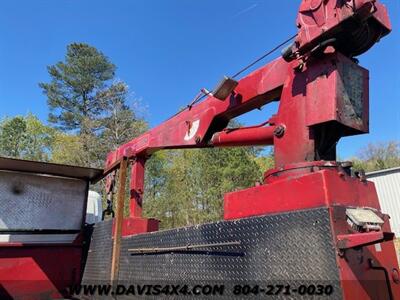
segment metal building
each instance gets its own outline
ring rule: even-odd
[[[389,214],[391,218],[390,221],[391,227],[397,238],[400,238],[400,167],[376,171],[366,174],[368,180],[375,182],[376,189],[378,194],[382,212]]]

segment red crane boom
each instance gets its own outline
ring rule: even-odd
[[[121,221],[122,211],[120,202],[116,220],[113,258],[114,274],[118,274],[119,233],[125,236],[158,230],[158,220],[142,218],[142,200],[144,185],[145,162],[153,152],[163,149],[195,148],[252,145],[274,145],[275,168],[265,173],[264,184],[226,194],[224,198],[224,220],[241,219],[251,216],[286,215],[297,211],[307,219],[314,209],[321,209],[329,214],[325,220],[331,228],[324,233],[336,252],[334,271],[338,270],[342,296],[346,299],[400,299],[399,273],[388,216],[381,212],[378,198],[373,184],[366,181],[362,174],[354,175],[350,168],[351,164],[336,162],[336,145],[341,137],[367,133],[369,129],[369,72],[360,66],[354,56],[364,53],[392,29],[386,9],[378,0],[302,0],[296,23],[298,31],[293,44],[286,48],[282,56],[237,81],[228,77],[211,93],[204,91],[207,96],[204,101],[189,106],[165,122],[120,147],[107,156],[105,175],[111,173],[120,163],[128,160],[132,163],[130,186],[130,217]],[[243,128],[228,129],[227,125],[232,118],[272,102],[279,101],[279,110],[262,125]],[[306,244],[306,251],[327,248],[321,244]],[[285,235],[280,231],[273,243],[285,242]],[[107,192],[111,192],[112,182],[109,177]],[[286,271],[289,266],[283,265],[278,268]],[[374,284],[366,285],[367,280],[373,280]],[[171,262],[170,266],[172,271],[175,265]],[[143,260],[135,260],[139,265]]]
[[[326,160],[336,160],[335,146],[340,137],[368,132],[368,71],[360,67],[351,60],[354,55],[358,55],[366,51],[383,36],[390,32],[391,26],[385,7],[376,0],[359,0],[351,1],[303,0],[300,6],[296,24],[299,29],[294,43],[286,49],[282,57],[271,62],[241,79],[236,84],[228,79],[220,90],[227,98],[219,99],[210,94],[203,102],[188,107],[163,123],[120,147],[107,156],[106,169],[111,167],[123,157],[130,158],[134,160],[131,176],[131,217],[140,217],[143,189],[145,160],[154,152],[163,149],[196,148],[220,146],[261,145],[274,145],[276,167],[305,161]],[[280,101],[278,113],[268,120],[268,127],[261,127],[232,130],[225,129],[231,119],[267,104],[273,101]]]

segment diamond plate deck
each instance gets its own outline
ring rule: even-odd
[[[87,191],[87,182],[83,180],[53,176],[6,171],[0,171],[0,231],[7,230],[26,230],[45,229],[60,230],[81,229],[85,206]],[[68,222],[65,221],[65,216],[68,216]]]
[[[341,299],[338,270],[335,258],[336,254],[332,242],[328,210],[324,208],[308,210],[228,221],[224,221],[196,226],[144,234],[123,238],[122,242],[119,278],[121,283],[128,284],[213,284],[223,284],[230,287],[234,284],[258,284],[264,286],[270,283],[282,283],[294,286],[301,284],[333,284],[335,293],[333,298]],[[106,261],[109,265],[111,251],[103,248],[111,247],[111,241],[107,235],[112,227],[105,223],[96,226],[84,278],[91,281],[105,279]],[[190,244],[207,244],[240,241],[240,245],[223,246],[212,248],[202,248],[180,252],[167,252],[146,254],[127,252],[132,248],[170,247],[183,246]],[[283,299],[299,299],[298,295],[286,296],[281,295]],[[233,294],[226,294],[228,300]],[[117,299],[134,299],[120,297]],[[104,241],[97,241],[100,237]]]
[[[111,266],[112,246],[111,230],[112,226],[112,221],[105,221],[103,222],[97,223],[94,227],[93,233],[91,239],[89,251],[86,263],[82,281],[83,284],[100,284],[109,283],[110,279]]]

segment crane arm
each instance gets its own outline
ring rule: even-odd
[[[298,29],[296,40],[283,54],[283,59],[279,58],[266,65],[240,80],[235,90],[223,101],[210,96],[204,101],[183,111],[142,135],[123,145],[107,156],[106,167],[111,165],[123,157],[146,156],[159,149],[178,148],[207,147],[213,134],[223,129],[232,118],[264,105],[279,98],[290,67],[286,62],[296,60],[301,66],[310,55],[330,45],[348,57],[358,55],[366,51],[383,36],[390,32],[391,26],[385,7],[378,0],[302,0],[296,22]]]
[[[205,100],[191,107],[190,106],[165,122],[127,143],[119,147],[116,151],[109,154],[107,160],[107,166],[123,157],[146,156],[159,149],[178,148],[208,147],[213,134],[224,129],[232,118],[254,109],[259,108],[272,101],[279,99],[284,82],[287,77],[288,63],[281,58],[279,58],[245,77],[239,80],[238,84],[234,91],[224,101],[209,95]]]
[[[294,43],[284,51],[282,56],[239,80],[236,85],[230,86],[223,97],[217,92],[195,105],[191,105],[165,122],[134,139],[108,154],[106,162],[106,170],[110,170],[117,162],[127,158],[132,158],[131,181],[131,217],[141,217],[142,196],[144,187],[144,165],[149,155],[160,149],[199,148],[214,146],[227,146],[273,144],[275,148],[275,165],[280,166],[308,161],[336,159],[336,144],[341,137],[368,132],[368,71],[355,64],[353,57],[365,52],[390,31],[391,27],[386,8],[377,0],[302,0],[299,10],[296,23],[298,30]],[[235,130],[225,130],[230,119],[276,100],[280,100],[278,113],[268,120],[268,126],[258,126]]]

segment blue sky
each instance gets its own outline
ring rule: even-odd
[[[296,32],[294,24],[299,1],[287,0],[274,1],[240,0],[110,0],[89,0],[5,0],[0,2],[0,89],[1,117],[33,112],[46,122],[48,111],[45,98],[38,86],[38,82],[50,80],[45,67],[63,59],[66,45],[72,42],[86,42],[100,49],[118,66],[117,77],[129,84],[133,97],[141,99],[141,103],[147,107],[146,117],[152,126],[160,123],[190,101],[201,87],[212,88],[224,74],[232,74],[249,62]],[[357,153],[360,148],[370,142],[393,140],[400,140],[400,62],[398,56],[400,52],[400,0],[386,0],[393,26],[393,32],[360,58],[360,64],[370,70],[370,134],[346,138],[339,143],[339,154],[341,158],[347,158]],[[277,107],[268,107],[262,111],[248,114],[239,119],[247,125],[265,121]]]

